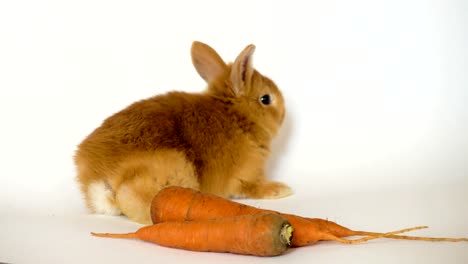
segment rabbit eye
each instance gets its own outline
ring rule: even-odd
[[[266,105],[270,105],[272,103],[272,99],[271,95],[267,94],[264,95],[259,98],[261,99],[259,99],[262,104]]]

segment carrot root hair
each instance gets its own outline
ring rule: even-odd
[[[413,227],[394,231],[385,233],[375,233],[369,232],[370,235],[369,236],[358,239],[346,239],[330,235],[329,240],[331,240],[342,243],[347,244],[357,244],[362,243],[367,241],[384,237],[386,238],[390,236],[398,234],[421,229],[428,228],[428,226],[416,226],[418,227]]]
[[[437,242],[468,242],[468,238],[453,238],[429,237],[409,236],[403,235],[389,234],[381,233],[362,231],[355,231],[355,235],[362,236],[377,236],[383,234],[385,235],[382,237],[393,239],[410,240],[424,241]]]

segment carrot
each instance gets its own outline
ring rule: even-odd
[[[439,238],[404,236],[400,236],[396,234],[418,229],[425,228],[425,226],[412,228],[386,233],[382,233],[362,231],[355,231],[330,221],[317,218],[308,218],[261,209],[239,203],[213,195],[202,193],[191,189],[172,186],[161,190],[154,198],[151,205],[151,215],[153,223],[159,223],[169,221],[179,221],[183,220],[188,221],[233,216],[255,214],[262,212],[276,213],[286,218],[290,222],[294,229],[294,235],[291,242],[294,247],[310,245],[322,240],[336,241],[342,243],[352,244],[359,243],[373,239],[383,237],[397,239],[413,240],[436,241],[449,241],[453,242],[468,241],[468,238]],[[351,240],[342,238],[351,236],[368,236],[360,239]]]
[[[254,215],[244,215],[224,218],[192,221],[185,221],[165,222],[143,227],[133,233],[121,234],[99,233],[91,233],[93,236],[115,238],[134,238],[158,244],[163,246],[195,251],[226,252],[259,256],[276,256],[285,252],[289,247],[292,234],[292,228],[288,221],[283,217],[279,215],[271,213],[263,213]]]

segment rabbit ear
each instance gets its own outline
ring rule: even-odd
[[[208,83],[212,82],[216,78],[220,76],[225,72],[227,67],[225,63],[215,50],[209,46],[201,42],[194,41],[191,48],[192,63],[201,77]]]
[[[232,65],[230,77],[232,84],[233,92],[237,95],[242,95],[246,83],[251,79],[253,73],[252,58],[253,53],[255,49],[255,46],[251,44],[246,47],[238,56]]]

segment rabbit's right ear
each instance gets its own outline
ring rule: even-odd
[[[208,83],[212,82],[215,79],[223,74],[226,70],[227,66],[225,63],[215,50],[206,44],[202,43],[203,42],[194,41],[191,48],[191,52],[192,62],[197,71],[202,78]]]

